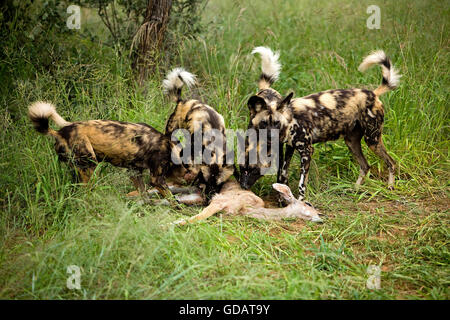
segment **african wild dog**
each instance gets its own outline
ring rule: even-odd
[[[167,76],[163,83],[163,87],[172,100],[176,102],[176,106],[174,111],[170,116],[167,122],[165,132],[166,136],[171,137],[174,132],[178,129],[184,129],[189,132],[191,141],[191,154],[188,160],[187,168],[200,184],[205,184],[205,193],[208,200],[214,194],[219,192],[223,184],[234,172],[234,165],[226,163],[226,146],[225,123],[223,117],[214,109],[201,101],[194,99],[183,100],[181,97],[182,86],[186,85],[190,87],[195,84],[195,76],[181,68],[174,68]],[[211,151],[211,158],[208,162],[203,156],[205,149]],[[201,140],[199,148],[194,152],[196,136],[199,136]],[[201,163],[194,162],[194,158],[201,156]],[[211,136],[212,131],[220,136]]]
[[[177,168],[172,161],[172,150],[174,159],[179,160],[181,149],[167,137],[150,126],[144,123],[133,123],[105,120],[93,120],[77,122],[67,122],[58,114],[52,104],[44,102],[35,102],[29,108],[28,115],[36,130],[41,133],[49,135],[55,138],[55,147],[59,160],[64,162],[68,162],[78,170],[82,183],[87,183],[99,161],[106,161],[116,166],[132,169],[137,173],[131,178],[135,186],[143,194],[145,187],[142,178],[142,172],[145,168],[150,170],[150,184],[156,188],[164,197],[170,194],[165,179],[169,172]],[[56,131],[48,127],[50,117],[61,129]]]
[[[382,103],[379,99],[380,95],[398,86],[400,77],[383,51],[376,51],[367,56],[359,67],[359,71],[364,71],[372,65],[377,64],[381,65],[383,77],[382,84],[373,91],[364,89],[338,89],[325,91],[298,98],[292,99],[292,93],[283,99],[275,90],[269,87],[277,78],[280,67],[277,60],[278,56],[273,54],[270,49],[258,47],[252,53],[260,53],[262,58],[262,74],[259,81],[259,91],[257,95],[251,97],[248,102],[251,116],[249,127],[257,129],[279,129],[280,143],[286,144],[286,149],[284,153],[280,152],[280,164],[277,178],[277,182],[287,184],[288,179],[287,174],[291,158],[295,150],[299,151],[301,159],[301,168],[299,186],[299,199],[304,199],[307,177],[314,143],[335,140],[343,136],[348,147],[357,160],[360,166],[360,173],[355,185],[360,185],[370,168],[361,150],[361,142],[362,136],[373,152],[383,159],[389,169],[388,187],[392,190],[394,183],[395,161],[389,156],[382,142],[382,132],[384,116],[384,109]],[[261,175],[258,165],[248,165],[241,169],[241,183],[243,187],[250,188]]]

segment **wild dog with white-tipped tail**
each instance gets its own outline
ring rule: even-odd
[[[262,61],[262,73],[258,85],[260,91],[249,99],[250,119],[249,128],[258,129],[279,129],[279,143],[286,145],[285,152],[280,146],[279,165],[277,182],[287,184],[288,178],[288,170],[291,158],[296,149],[300,154],[301,161],[299,188],[299,200],[304,199],[309,168],[313,150],[313,144],[337,139],[343,137],[349,149],[360,165],[360,173],[355,185],[360,185],[368,172],[370,167],[362,152],[361,141],[363,137],[370,149],[384,161],[389,171],[388,186],[391,190],[394,186],[395,162],[387,152],[382,140],[382,133],[384,118],[384,108],[379,96],[398,87],[400,76],[392,65],[390,60],[383,51],[375,51],[365,58],[359,67],[359,71],[364,71],[374,64],[381,65],[383,78],[381,85],[374,90],[360,89],[337,89],[324,91],[299,98],[292,99],[293,93],[284,98],[275,90],[270,87],[278,77],[280,66],[277,55],[268,48],[259,47],[252,51],[261,55]],[[240,181],[243,188],[250,188],[261,176],[260,164],[247,164],[240,168]],[[259,141],[249,147],[261,148]],[[267,151],[270,155],[270,144]],[[247,155],[251,150],[246,150]]]
[[[131,123],[107,120],[95,120],[72,122],[65,121],[57,112],[52,104],[45,102],[35,102],[29,108],[28,115],[36,130],[43,134],[52,136],[55,140],[55,149],[60,161],[67,162],[76,168],[84,184],[88,182],[99,161],[106,161],[116,166],[132,169],[135,173],[132,178],[134,185],[143,195],[146,189],[142,176],[143,170],[150,169],[150,184],[156,188],[164,197],[170,194],[165,178],[174,171],[178,172],[182,166],[173,164],[172,159],[180,156],[181,149],[167,137],[152,127],[144,123]],[[52,119],[61,128],[57,131],[49,127],[49,119]]]
[[[234,165],[226,163],[226,144],[225,123],[222,115],[217,112],[214,108],[196,99],[192,99],[182,100],[181,93],[184,84],[189,88],[195,85],[195,76],[182,68],[174,68],[167,76],[162,85],[169,96],[176,104],[174,112],[170,115],[165,128],[165,134],[170,138],[176,129],[184,129],[189,132],[191,141],[191,152],[189,163],[185,164],[191,174],[196,176],[196,182],[206,185],[205,192],[208,200],[215,194],[219,192],[223,184],[234,172]],[[203,158],[204,150],[208,148],[212,150],[213,155],[208,163]],[[200,133],[201,140],[201,147],[196,150],[194,148],[196,142],[194,137]],[[194,157],[201,156],[201,163],[194,163]],[[215,137],[208,134],[213,131],[221,136]],[[201,155],[195,154],[195,150],[201,152]]]

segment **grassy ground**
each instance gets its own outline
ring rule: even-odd
[[[1,78],[13,77],[13,87],[2,91],[0,120],[2,129],[0,133],[0,299],[66,299],[352,299],[449,299],[449,132],[449,1],[377,1],[381,11],[381,30],[368,30],[366,9],[374,1],[210,1],[204,13],[207,28],[199,39],[180,41],[175,60],[150,79],[143,91],[135,87],[126,62],[100,43],[83,40],[60,44],[75,47],[63,62],[51,72],[36,70],[28,63],[27,52],[19,51],[15,42],[5,47]],[[70,170],[57,162],[51,139],[36,134],[26,117],[26,107],[38,98],[53,101],[63,117],[69,120],[93,119],[98,118],[145,122],[161,130],[173,106],[164,99],[161,89],[162,76],[169,68],[182,65],[197,75],[200,83],[195,92],[224,115],[229,128],[246,128],[248,116],[246,101],[255,90],[261,62],[249,54],[253,46],[264,45],[281,51],[282,74],[275,88],[284,94],[291,90],[300,96],[326,89],[354,87],[376,88],[381,78],[379,68],[362,75],[356,69],[364,56],[374,49],[383,48],[403,75],[400,88],[381,97],[386,107],[384,144],[399,166],[395,191],[387,191],[386,184],[387,173],[382,163],[363,146],[372,168],[370,176],[358,191],[353,188],[359,169],[342,141],[317,145],[312,164],[307,198],[329,218],[321,225],[298,221],[264,222],[242,217],[214,217],[205,222],[177,229],[168,228],[167,223],[198,212],[201,208],[189,207],[181,209],[143,205],[124,197],[132,188],[125,170],[102,164],[92,182],[86,187],[72,183]],[[66,286],[68,265],[81,266],[81,290],[69,290]],[[381,290],[371,290],[366,288],[369,264],[381,267]],[[270,200],[274,195],[270,189],[276,177],[270,176],[259,181],[252,190]],[[298,182],[298,159],[295,155],[290,174],[292,187]]]

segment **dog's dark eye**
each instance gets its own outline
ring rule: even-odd
[[[279,126],[280,128],[280,121],[274,121],[274,126],[278,128]]]
[[[267,127],[267,122],[264,120],[262,120],[259,125],[260,128],[264,128]]]

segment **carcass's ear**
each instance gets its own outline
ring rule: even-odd
[[[285,200],[286,200],[290,203],[295,199],[290,189],[287,185],[278,183],[275,183],[271,186],[273,186],[273,188],[281,194]]]
[[[280,110],[285,107],[289,105],[293,96],[294,93],[292,92],[284,98],[279,104],[277,108],[279,110]]]
[[[262,110],[267,108],[267,105],[264,99],[261,97],[254,95],[248,100],[248,105],[250,112],[251,116],[253,116],[255,115]]]

